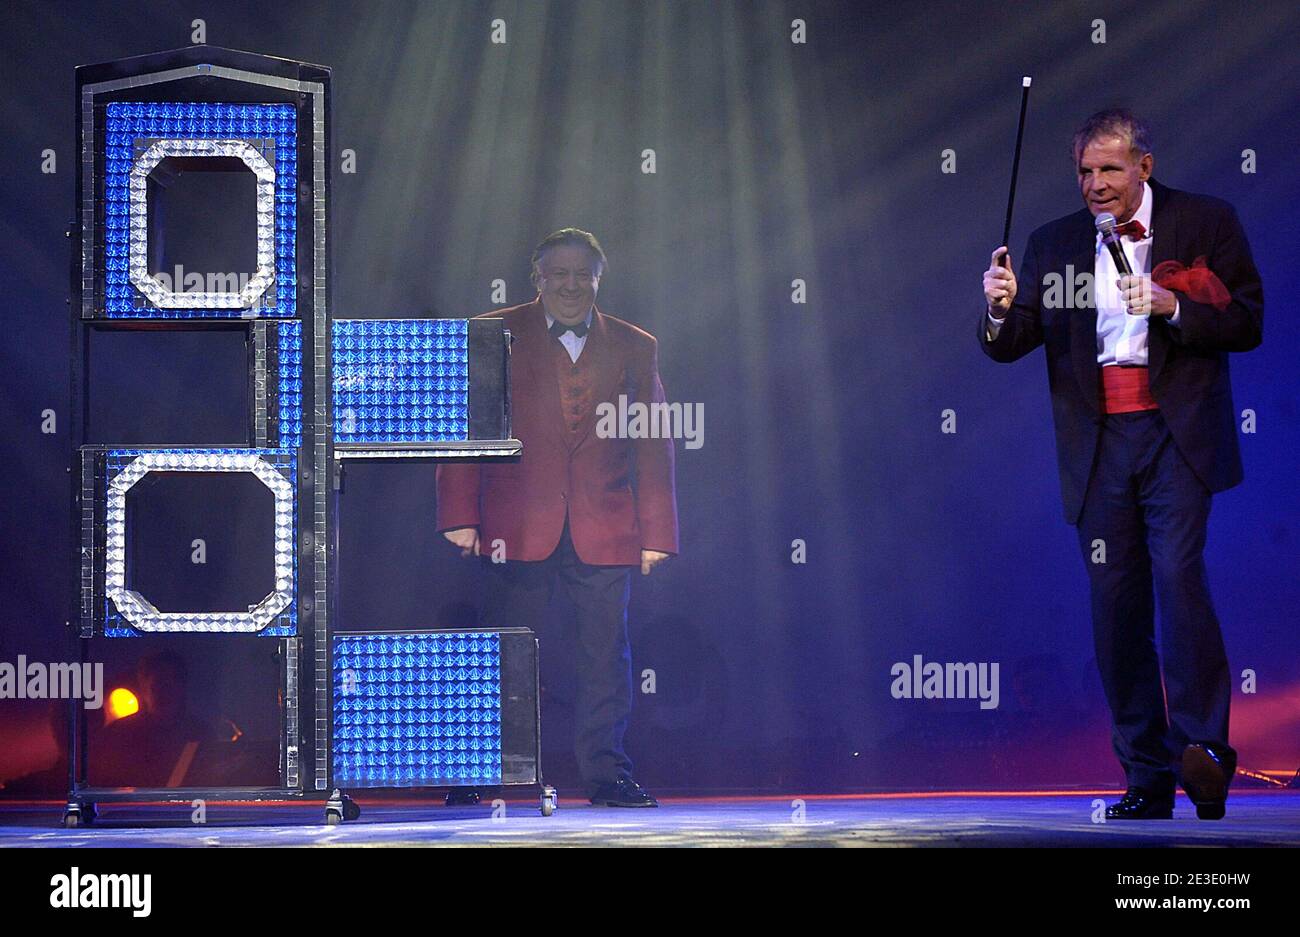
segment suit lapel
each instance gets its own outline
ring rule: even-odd
[[[529,381],[524,386],[531,388],[541,397],[539,412],[546,415],[545,423],[548,429],[560,439],[565,439],[566,431],[558,381],[554,365],[552,344],[554,340],[547,330],[544,307],[538,298],[522,316],[522,331],[520,347],[527,353],[519,355],[529,375]]]
[[[598,308],[593,308],[592,325],[579,360],[583,362],[590,354],[590,365],[593,370],[593,393],[592,406],[575,436],[573,447],[577,448],[590,433],[597,421],[596,408],[600,402],[609,400],[623,376],[622,362],[618,356],[614,355],[606,319]]]
[[[1071,360],[1075,374],[1088,405],[1100,415],[1099,386],[1100,376],[1098,372],[1096,343],[1097,335],[1096,284],[1094,280],[1091,305],[1069,311]],[[1078,214],[1079,222],[1065,247],[1066,264],[1072,266],[1076,277],[1085,272],[1091,277],[1095,277],[1096,233],[1091,214],[1085,209]]]
[[[1177,244],[1176,215],[1169,203],[1167,188],[1152,179],[1148,183],[1152,190],[1153,204],[1151,225],[1153,241],[1150,258],[1152,274],[1161,262],[1177,258]],[[1148,322],[1148,364],[1150,385],[1154,387],[1165,362],[1171,339],[1168,332],[1168,321],[1161,317],[1151,317]]]

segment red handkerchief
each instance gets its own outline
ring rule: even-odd
[[[1222,282],[1206,265],[1206,256],[1196,257],[1191,267],[1184,266],[1181,262],[1171,260],[1160,263],[1152,273],[1152,280],[1165,289],[1182,292],[1195,302],[1212,305],[1221,312],[1230,304],[1230,294]]]

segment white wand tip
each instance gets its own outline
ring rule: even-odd
[[[1027,88],[1031,86],[1032,77],[1028,76],[1022,77],[1022,86]]]

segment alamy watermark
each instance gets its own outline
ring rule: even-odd
[[[682,439],[686,449],[699,449],[703,444],[703,403],[698,402],[691,404],[659,402],[644,403],[639,401],[629,402],[626,394],[620,394],[617,404],[607,401],[599,403],[596,408],[597,421],[595,432],[599,438],[654,439],[663,438]]]
[[[892,665],[890,673],[895,678],[891,685],[891,695],[896,699],[980,699],[980,709],[997,709],[999,702],[999,662],[924,662],[921,655],[916,654],[911,663],[899,662]]]
[[[115,874],[105,873],[82,873],[78,866],[73,866],[67,874],[55,874],[50,880],[50,907],[58,909],[130,909],[134,918],[148,917],[151,912],[151,895],[152,875],[148,873]]]
[[[1044,309],[1089,310],[1097,308],[1098,283],[1093,272],[1086,270],[1076,270],[1072,264],[1067,264],[1064,273],[1050,272],[1042,277],[1041,305]],[[1151,278],[1145,275],[1135,275],[1134,304],[1140,308],[1148,307],[1152,297]]]
[[[150,274],[162,284],[164,290],[179,293],[240,293],[251,281],[255,273],[249,272],[227,273],[186,270],[182,265],[176,264],[172,271],[161,270]]]
[[[28,662],[26,655],[19,655],[16,664],[0,661],[0,699],[84,699],[84,709],[102,709],[104,692],[103,663],[58,663]]]

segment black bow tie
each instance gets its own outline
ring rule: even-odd
[[[585,336],[589,330],[589,324],[585,321],[579,323],[571,326],[565,325],[557,320],[552,322],[548,330],[550,334],[558,339],[566,332],[573,332],[576,337],[581,338]]]

